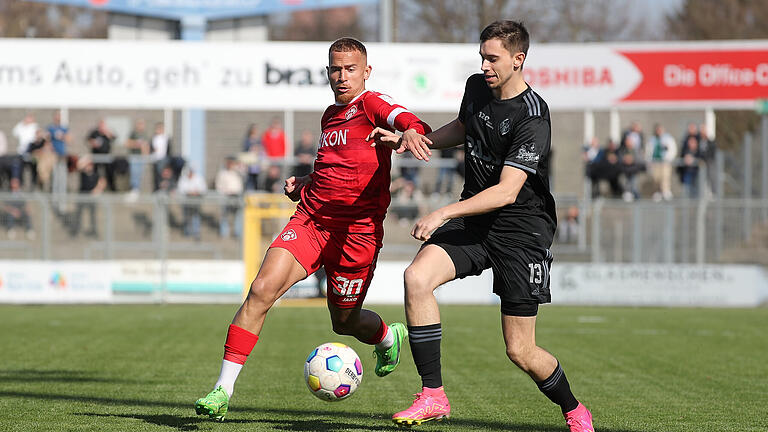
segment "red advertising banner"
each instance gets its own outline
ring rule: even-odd
[[[642,75],[642,81],[631,92],[620,100],[625,102],[640,101],[694,101],[743,100],[752,102],[756,99],[768,97],[768,49],[756,50],[731,50],[722,50],[650,51],[646,52],[630,51],[617,51],[635,65]]]

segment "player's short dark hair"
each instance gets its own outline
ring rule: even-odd
[[[522,22],[507,20],[494,21],[481,32],[480,39],[481,43],[491,39],[500,39],[504,47],[513,55],[518,52],[522,52],[527,55],[530,40],[528,32]]]
[[[367,51],[363,43],[356,39],[349,37],[346,37],[335,40],[331,45],[329,49],[329,59],[333,52],[346,52],[357,51],[363,54],[363,56],[367,57]]]

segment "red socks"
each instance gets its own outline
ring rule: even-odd
[[[381,319],[381,326],[373,336],[367,341],[364,342],[371,345],[379,344],[383,340],[387,333],[388,327],[385,322]]]
[[[248,356],[251,352],[258,340],[258,336],[233,324],[231,324],[228,329],[225,347],[224,360],[240,364],[244,364]]]

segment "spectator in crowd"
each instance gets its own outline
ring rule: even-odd
[[[700,133],[699,148],[701,159],[706,170],[706,178],[708,185],[708,190],[713,193],[715,192],[716,176],[715,158],[717,151],[717,146],[715,141],[708,132],[708,130],[705,124],[700,124],[699,129]]]
[[[24,118],[15,125],[12,131],[13,136],[17,139],[18,143],[17,152],[20,155],[27,153],[29,144],[35,140],[35,136],[38,129],[38,125],[35,120],[34,116],[30,113],[27,113]]]
[[[412,182],[417,189],[421,188],[420,187],[420,167],[413,163],[417,161],[410,152],[404,152],[399,159],[400,165],[400,176],[406,180]]]
[[[154,132],[149,142],[150,146],[149,150],[154,168],[153,176],[154,190],[156,191],[160,188],[159,184],[161,180],[161,174],[166,166],[169,162],[169,152],[171,141],[170,137],[165,133],[164,124],[161,122],[155,124]]]
[[[277,118],[273,118],[268,129],[266,129],[261,139],[267,158],[285,158],[286,140],[284,130],[283,130],[281,121]]]
[[[38,129],[39,129],[34,117],[31,113],[27,113],[22,120],[17,123],[12,130],[12,135],[18,140],[17,153],[21,160],[19,167],[19,174],[18,178],[23,182],[24,178],[23,171],[29,169],[34,180],[36,180],[36,167],[28,154],[29,146],[34,140]]]
[[[621,168],[625,181],[624,191],[622,196],[625,201],[632,201],[638,198],[639,194],[637,186],[637,175],[641,172],[645,171],[645,165],[640,148],[640,141],[635,133],[633,132],[625,136],[625,140],[619,151],[619,155],[621,163]]]
[[[35,236],[35,232],[32,228],[31,220],[26,201],[20,198],[15,197],[0,204],[2,211],[3,221],[5,226],[8,239],[13,240],[17,237],[17,226],[23,229],[28,240],[34,240]],[[20,181],[17,177],[10,180],[10,190],[12,195],[16,195],[20,193]]]
[[[677,145],[675,139],[667,132],[661,124],[654,125],[654,133],[650,139],[646,152],[647,159],[650,163],[651,176],[654,182],[654,188],[653,199],[656,201],[672,199],[671,182],[674,162],[677,158]]]
[[[61,115],[60,111],[56,111],[53,115],[52,122],[47,128],[47,130],[53,149],[58,157],[62,159],[66,157],[68,153],[68,147],[70,140],[69,128],[61,123]]]
[[[683,158],[684,154],[688,153],[688,144],[692,138],[696,139],[697,144],[700,139],[700,134],[696,123],[690,122],[687,127],[686,132],[683,137],[681,143],[679,151],[680,151],[679,156],[681,158]]]
[[[56,111],[53,115],[52,123],[48,125],[47,130],[56,158],[55,162],[52,182],[54,191],[62,194],[66,192],[67,172],[67,163],[68,148],[71,141],[71,137],[69,132],[69,128],[61,122],[61,111]]]
[[[207,192],[207,186],[204,178],[195,171],[191,166],[187,166],[181,176],[178,183],[178,192],[186,199],[182,205],[184,230],[184,236],[191,237],[198,241],[200,240],[200,227],[201,223],[200,204],[199,199]]]
[[[587,168],[596,161],[597,157],[601,154],[601,150],[598,137],[592,137],[588,144],[583,147],[582,158]]]
[[[103,118],[99,119],[96,127],[89,132],[87,139],[88,147],[93,155],[107,155],[111,153],[113,143],[116,137],[114,133],[109,128]],[[111,161],[105,162],[99,162],[94,163],[96,171],[99,171],[100,175],[105,178],[108,186],[111,191],[115,191],[114,174],[114,167]]]
[[[684,152],[682,154],[682,160],[679,169],[680,178],[686,197],[691,198],[697,198],[699,195],[699,167],[702,157],[699,147],[699,140],[695,135],[690,135],[686,144]]]
[[[396,219],[401,225],[405,226],[418,219],[423,210],[422,205],[424,202],[424,197],[422,193],[416,186],[414,182],[404,177],[399,177],[392,182],[390,189],[392,196],[390,207],[390,211]]]
[[[315,146],[314,138],[311,132],[307,130],[303,131],[299,140],[295,145],[294,154],[296,160],[296,164],[293,171],[293,175],[298,178],[308,175],[313,171],[313,166],[317,153]]]
[[[162,169],[159,176],[158,183],[158,187],[154,192],[169,195],[171,195],[175,193],[177,185],[177,180],[174,174],[173,170],[170,165],[165,165]]]
[[[125,143],[127,149],[130,156],[129,162],[130,172],[130,180],[131,194],[137,196],[140,191],[144,168],[144,161],[141,157],[149,155],[150,151],[150,146],[145,121],[142,119],[138,119],[134,122],[134,126]]]
[[[620,152],[625,150],[625,146],[627,142],[631,143],[636,150],[641,151],[644,149],[644,137],[641,126],[638,121],[633,121],[630,125],[622,134],[619,149]]]
[[[77,167],[80,172],[80,185],[79,190],[80,194],[86,194],[92,197],[100,195],[105,189],[107,184],[104,178],[95,167],[92,159],[88,156],[84,156],[79,159],[77,163]],[[78,201],[74,215],[70,222],[70,236],[75,237],[81,229],[82,215],[83,210],[89,211],[90,229],[84,235],[91,237],[98,237],[98,231],[96,215],[96,202],[93,200],[86,200],[82,201]]]
[[[31,142],[27,148],[27,153],[26,158],[34,169],[33,184],[39,185],[42,190],[48,190],[50,186],[51,177],[56,161],[56,156],[48,136],[43,130],[39,129],[36,132],[35,139]]]
[[[4,132],[0,129],[0,189],[4,188],[5,183],[10,189],[10,180],[15,177],[18,177],[15,174],[16,156],[12,155],[8,153],[8,144],[6,136]]]
[[[260,135],[257,125],[251,124],[248,128],[243,141],[243,151],[245,152],[241,160],[246,164],[246,190],[254,190],[258,189],[258,182],[262,164],[264,160],[265,154]]]
[[[604,181],[608,182],[611,190],[612,197],[616,198],[621,197],[623,190],[620,183],[621,167],[619,162],[618,147],[614,141],[609,139],[605,147],[597,155],[590,166],[589,175],[592,185],[592,196],[596,197],[600,196],[600,184]]]
[[[560,221],[557,226],[558,240],[561,243],[575,243],[578,241],[579,233],[579,209],[575,206],[570,206],[567,210],[565,218]]]
[[[282,193],[284,181],[281,168],[279,165],[272,165],[268,168],[267,172],[264,185],[264,191],[272,193]]]
[[[440,150],[440,157],[445,162],[450,162],[450,165],[441,166],[438,171],[435,187],[435,193],[440,194],[444,193],[448,194],[452,193],[453,189],[454,178],[457,170],[456,154],[458,150],[458,147],[451,147]]]
[[[222,206],[219,232],[221,237],[228,237],[230,234],[230,217],[233,219],[232,224],[233,228],[232,233],[235,238],[239,238],[241,234],[242,218],[242,207],[239,200],[243,192],[244,187],[243,180],[236,158],[228,156],[225,160],[225,166],[217,174],[215,180],[215,188],[218,193],[227,198],[227,202]]]

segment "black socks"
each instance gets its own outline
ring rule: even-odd
[[[553,402],[561,407],[563,413],[571,411],[578,406],[578,402],[572,393],[568,382],[564,372],[558,362],[557,366],[551,376],[543,381],[536,383],[540,391]]]
[[[423,387],[434,388],[442,387],[441,367],[440,360],[440,345],[442,336],[441,323],[422,326],[408,326],[409,335],[408,336],[411,350],[417,370],[422,379],[422,383]]]

